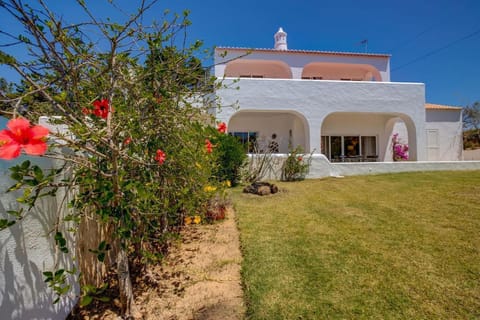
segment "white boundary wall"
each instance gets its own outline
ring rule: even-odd
[[[55,197],[45,197],[38,202],[35,208],[13,226],[0,231],[0,319],[24,320],[39,319],[64,319],[76,303],[80,291],[78,285],[69,274],[67,278],[67,283],[73,286],[70,292],[57,303],[53,305],[56,295],[44,281],[43,272],[61,269],[71,270],[74,262],[70,259],[75,252],[75,237],[70,233],[62,230],[70,251],[70,254],[64,254],[55,249],[54,236],[54,224],[65,215],[67,211],[66,206],[69,200],[60,189]],[[7,188],[15,183],[9,178],[10,172],[4,169],[29,159],[33,164],[37,164],[43,168],[55,166],[56,164],[43,158],[22,156],[14,161],[2,161],[0,169],[0,218],[11,218],[5,211],[18,209],[17,197],[21,196],[23,192],[16,192],[6,193]],[[69,227],[62,221],[64,228]]]
[[[72,276],[68,277],[68,284],[72,285],[71,291],[57,303],[53,305],[56,295],[44,281],[43,272],[61,269],[71,270],[73,265],[71,258],[75,253],[76,237],[65,230],[61,230],[66,239],[70,254],[63,254],[55,249],[54,236],[54,225],[68,213],[67,204],[70,200],[60,189],[54,197],[45,197],[39,200],[35,208],[13,226],[0,231],[0,319],[22,320],[65,319],[69,312],[76,304],[80,291],[79,286]],[[28,160],[44,169],[60,166],[60,162],[40,157],[31,157],[23,155],[18,158],[10,161],[0,160],[0,218],[12,219],[5,211],[12,210],[17,210],[18,206],[16,199],[24,193],[21,191],[6,193],[7,189],[15,183],[9,177],[11,172],[7,169]],[[0,116],[0,128],[4,128],[7,120]],[[61,222],[64,228],[72,227],[65,222]]]
[[[393,173],[406,172],[435,171],[457,171],[480,170],[480,161],[427,161],[379,162],[363,162],[335,163],[331,163],[323,154],[312,154],[310,170],[306,177],[308,179],[313,179],[329,177],[337,177],[361,175],[367,175]],[[270,173],[267,179],[280,180],[281,168],[284,159],[288,156],[285,154],[275,154],[273,157],[276,167]]]

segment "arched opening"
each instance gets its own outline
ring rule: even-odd
[[[409,145],[409,160],[416,160],[416,146],[415,127],[412,120],[408,116],[399,114],[387,113],[372,113],[336,112],[330,114],[323,120],[321,130],[321,151],[331,162],[375,162],[392,161],[392,135],[398,132],[400,140],[404,143]]]
[[[396,139],[399,144],[408,146],[408,160],[413,161],[417,161],[418,159],[416,129],[415,125],[410,117],[406,115],[402,114],[393,114],[386,123],[385,128],[385,134],[389,137],[385,152],[386,156],[386,161],[393,161],[395,156],[394,154],[393,137],[395,135],[397,136]]]
[[[286,110],[268,111],[244,110],[246,111],[239,111],[231,117],[228,124],[229,134],[236,136],[245,146],[245,150],[250,153],[255,152],[259,152],[288,153],[290,149],[300,146],[306,152],[310,151],[309,140],[309,130],[308,123],[303,115],[295,111]]]
[[[267,78],[288,79],[292,79],[292,73],[290,68],[284,61],[269,60],[241,59],[238,59],[227,63],[225,70],[225,77],[255,78]]]
[[[325,80],[334,80],[357,81],[383,81],[379,72],[374,66],[366,64],[331,63],[329,62],[312,62],[304,66],[302,73],[302,79]]]

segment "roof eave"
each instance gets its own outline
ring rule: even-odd
[[[390,54],[372,53],[345,52],[339,51],[331,51],[309,50],[302,50],[294,49],[282,50],[278,50],[270,48],[257,48],[235,47],[216,47],[215,50],[221,50],[225,51],[228,50],[249,51],[253,51],[283,53],[295,53],[318,54],[342,55],[357,56],[362,56],[375,57],[390,58],[391,56]]]

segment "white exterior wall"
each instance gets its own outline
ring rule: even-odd
[[[72,270],[74,263],[72,259],[75,248],[75,236],[71,233],[64,230],[73,226],[65,222],[61,223],[64,228],[62,231],[71,254],[64,254],[56,250],[52,232],[57,221],[70,213],[67,204],[71,199],[59,188],[55,197],[45,197],[38,200],[35,208],[14,225],[0,232],[0,319],[25,320],[47,319],[64,320],[75,304],[81,291],[75,279],[78,275],[74,276],[68,275],[67,283],[73,287],[57,304],[52,303],[57,297],[44,281],[43,272],[61,269]],[[61,165],[59,161],[40,157],[32,157],[23,155],[18,158],[10,161],[0,160],[0,219],[12,219],[5,211],[19,209],[16,199],[24,193],[20,191],[7,193],[6,190],[15,183],[9,177],[11,172],[7,169],[28,160],[44,169],[57,168]],[[42,116],[40,123],[47,125],[51,131],[57,130],[64,131],[66,128],[56,127],[46,124]],[[8,120],[0,116],[0,128],[4,128]]]
[[[65,215],[65,208],[69,200],[65,200],[60,190],[55,197],[45,197],[38,201],[36,208],[26,215],[23,219],[7,229],[0,231],[0,319],[22,320],[65,319],[68,314],[75,304],[80,291],[79,286],[70,275],[66,283],[72,285],[70,292],[57,303],[53,304],[56,296],[44,281],[43,272],[61,269],[71,270],[73,266],[72,254],[63,254],[56,251],[52,231],[57,220],[59,213]],[[45,168],[54,166],[55,164],[43,158],[22,156],[14,161],[6,161],[0,160],[0,218],[11,218],[6,214],[6,210],[16,210],[18,205],[15,199],[24,193],[18,192],[6,193],[6,189],[13,184],[8,175],[6,168],[22,162],[28,159],[33,163]],[[74,236],[64,230],[64,233],[70,252],[74,252],[75,244]]]
[[[461,109],[457,110],[432,110],[426,109],[426,123],[425,130],[427,154],[427,160],[432,161],[450,161],[461,160],[463,157],[463,135],[462,114]]]
[[[423,84],[356,81],[331,81],[267,79],[241,79],[233,86],[239,86],[240,90],[226,89],[217,90],[222,105],[226,106],[238,104],[241,111],[295,111],[302,115],[308,122],[309,149],[319,152],[321,131],[324,120],[331,114],[337,112],[373,113],[390,117],[401,117],[405,122],[408,130],[412,160],[426,160],[425,133],[425,93]],[[222,108],[221,112],[217,114],[217,119],[227,122],[235,114],[236,110],[229,108]],[[227,86],[236,80],[228,77],[224,82]],[[265,127],[271,123],[264,123]]]
[[[293,79],[301,79],[302,70],[305,65],[311,62],[355,63],[358,64],[370,64],[378,69],[382,78],[382,82],[390,82],[390,70],[389,57],[385,57],[361,55],[356,56],[354,55],[330,54],[326,53],[306,53],[284,52],[280,51],[276,52],[266,51],[268,52],[256,51],[247,54],[247,50],[228,50],[228,54],[224,57],[219,56],[223,51],[217,48],[215,58],[215,76],[218,78],[223,78],[225,71],[226,63],[236,58],[240,57],[243,59],[278,60],[285,62],[291,67]]]

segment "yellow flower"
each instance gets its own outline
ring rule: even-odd
[[[195,217],[194,215],[193,222],[195,224],[199,224],[201,221],[201,217],[197,215]]]
[[[192,217],[185,217],[184,220],[184,224],[187,225],[191,224],[192,222]]]
[[[225,184],[229,189],[231,187],[231,183],[230,180],[226,180],[225,183]]]
[[[198,162],[195,162],[195,166],[199,169],[203,168],[202,167]]]
[[[213,186],[208,186],[208,185],[204,187],[204,191],[207,192],[212,192],[216,191],[217,188]]]

